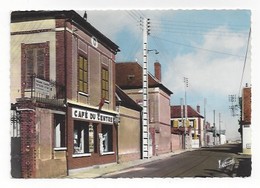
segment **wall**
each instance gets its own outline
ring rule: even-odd
[[[103,66],[109,70],[109,102],[105,103],[102,108],[109,110],[114,110],[115,106],[114,95],[115,91],[114,64],[114,56],[112,52],[111,52],[102,45],[99,42],[97,47],[93,47],[90,36],[86,34],[78,28],[72,25],[71,28],[74,31],[69,38],[71,43],[71,51],[68,51],[68,54],[71,54],[71,59],[68,59],[68,66],[69,75],[68,79],[70,83],[70,89],[68,90],[69,94],[69,99],[70,99],[81,104],[86,104],[92,106],[97,107],[100,102],[101,98],[101,70]],[[83,95],[78,92],[77,84],[78,73],[77,69],[78,65],[78,57],[79,53],[85,57],[87,57],[88,61],[88,95]]]
[[[118,127],[118,144],[119,162],[123,162],[133,160],[140,159],[141,155],[141,126],[140,122],[141,122],[140,116],[140,112],[126,108],[121,106],[120,109],[120,123]],[[129,133],[131,133],[131,136],[129,136]]]
[[[164,92],[158,88],[155,88],[156,93],[158,100],[158,111],[155,113],[158,113],[158,121],[160,128],[160,132],[158,142],[157,141],[158,145],[157,154],[166,153],[171,151],[171,136],[170,117],[170,97]]]
[[[54,137],[53,133],[54,129],[53,120],[53,115],[52,111],[48,109],[38,108],[36,110],[36,136],[37,140],[36,149],[36,177],[50,177],[65,176],[67,173],[66,155],[66,151],[54,151],[53,144]]]
[[[242,130],[243,128],[242,132],[243,130],[242,141],[242,150],[244,154],[251,154],[251,126],[243,125]]]
[[[153,154],[157,155],[159,154],[166,153],[171,151],[171,137],[170,116],[170,97],[164,92],[157,87],[155,88],[149,88],[149,115],[150,123],[149,125],[154,131],[153,149],[154,148]],[[124,90],[124,92],[128,95],[135,101],[140,104],[142,103],[142,94],[139,89],[130,89],[128,90]]]
[[[171,134],[171,151],[173,151],[173,152],[177,150],[181,150],[182,149],[182,145],[183,135],[179,134],[181,135],[175,134]]]
[[[11,23],[11,29],[10,27],[11,37],[10,42],[11,50],[10,55],[11,53],[10,62],[10,77],[12,78],[10,81],[10,91],[11,89],[10,97],[11,103],[15,103],[17,98],[21,98],[21,44],[23,43],[27,44],[34,43],[40,43],[44,42],[49,41],[50,53],[50,79],[55,80],[56,78],[56,65],[55,67],[56,59],[56,51],[55,44],[56,46],[55,32],[51,31],[51,30],[55,29],[55,20],[51,19],[49,20],[33,21],[29,22]],[[40,30],[45,29],[50,30],[47,32],[32,32],[32,30]]]

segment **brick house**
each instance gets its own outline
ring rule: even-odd
[[[240,131],[242,128],[242,152],[247,154],[251,154],[251,87],[249,87],[246,85],[247,86],[242,89],[241,106],[241,118],[240,127],[241,125]]]
[[[116,110],[115,65],[115,55],[120,50],[118,46],[96,29],[75,11],[16,11],[11,13],[11,95],[12,111],[19,116],[19,127],[21,143],[21,177],[30,178],[63,176],[74,171],[94,165],[117,162],[117,150],[116,121],[118,114]]]
[[[159,62],[154,63],[155,73],[155,77],[149,72],[148,79],[149,88],[148,91],[149,105],[148,109],[149,113],[148,117],[149,117],[150,146],[150,154],[154,155],[158,155],[164,153],[171,152],[171,139],[170,116],[170,97],[172,93],[169,89],[162,84],[161,79],[161,66]],[[131,98],[140,105],[142,105],[142,99],[143,101],[142,93],[142,89],[143,85],[142,80],[142,66],[135,62],[123,62],[119,63],[116,63],[116,84]]]
[[[200,108],[201,107],[197,106],[197,110],[195,110],[189,105],[187,105],[187,113],[186,134],[186,148],[196,148],[200,147],[204,145],[204,118],[200,113]],[[184,132],[185,132],[183,124],[185,125],[185,115],[184,117],[185,111],[185,107],[184,105],[182,110],[181,105],[177,105],[175,106],[171,106],[171,127],[172,133],[179,136],[179,139],[175,137],[175,142],[179,143],[180,144],[175,144],[175,147],[183,148],[184,138]],[[183,110],[183,114],[181,111]]]

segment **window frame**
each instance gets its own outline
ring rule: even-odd
[[[110,82],[109,73],[109,68],[104,66],[102,66],[101,71],[101,98],[105,100],[105,102],[109,102],[109,97],[110,99],[109,95],[110,85],[109,86]]]
[[[33,81],[33,77],[37,77],[48,81],[49,79],[49,69],[50,65],[49,64],[50,62],[49,57],[50,59],[49,50],[49,41],[41,43],[31,43],[27,44],[23,43],[21,45],[21,56],[22,54],[21,63],[21,86],[22,92],[23,94],[25,90],[32,89],[34,88]],[[28,59],[28,55],[29,51],[33,51],[32,54],[32,65],[31,71],[27,70],[29,69],[28,64],[29,64]],[[37,54],[40,50],[43,50],[42,56],[43,60],[42,61],[42,65],[39,65],[40,60]],[[38,71],[42,71],[41,75],[37,75]]]
[[[66,142],[66,130],[65,119],[65,115],[55,114],[54,115],[53,119],[54,117],[53,123],[54,121],[53,132],[53,146],[54,150],[65,150],[67,149]],[[56,142],[58,141],[59,143]]]
[[[89,91],[89,78],[88,80],[89,74],[89,65],[88,58],[84,55],[80,53],[79,55],[78,53],[78,66],[77,71],[78,69],[78,74],[77,85],[78,93],[88,96]],[[81,58],[83,59],[83,63],[81,67]],[[82,83],[82,88],[81,86]]]
[[[97,126],[95,123],[82,121],[75,120],[74,122],[73,133],[73,152],[72,156],[74,157],[91,156],[91,154],[96,153],[97,153]],[[79,149],[77,153],[75,150],[75,149]],[[77,134],[77,138],[75,137],[75,133]],[[90,131],[92,128],[92,133]],[[91,139],[91,134],[92,134],[92,138]],[[91,146],[91,142],[92,144],[92,149]],[[77,141],[77,143],[74,142]]]
[[[114,153],[113,146],[113,125],[104,124],[103,123],[101,127],[101,131],[103,139],[102,142],[104,143],[102,144],[103,146],[102,154],[112,154]]]

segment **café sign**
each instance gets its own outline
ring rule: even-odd
[[[76,108],[72,108],[72,117],[75,118],[85,120],[95,121],[108,124],[113,124],[114,122],[114,116],[108,115],[103,113],[93,112],[95,111],[84,110]]]

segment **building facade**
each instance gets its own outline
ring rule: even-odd
[[[197,106],[197,110],[195,110],[189,105],[187,105],[187,120],[186,122],[185,113],[185,106],[177,105],[179,106],[171,106],[171,118],[172,132],[175,134],[183,135],[182,140],[183,144],[186,144],[185,148],[198,148],[202,146],[204,146],[204,129],[205,131],[204,122],[204,118],[200,113],[200,108],[201,107]],[[185,132],[187,134],[184,136]]]
[[[148,99],[149,103],[148,112],[149,110],[148,116],[149,120],[150,144],[149,151],[150,155],[157,155],[171,151],[171,139],[170,116],[170,97],[172,93],[170,90],[161,83],[161,66],[159,62],[154,63],[155,69],[155,76],[149,73],[148,78]],[[116,82],[119,87],[131,98],[138,104],[142,106],[143,97],[142,92],[142,86],[143,88],[142,79],[142,66],[135,62],[124,62],[120,63],[116,63]]]
[[[13,110],[19,115],[21,146],[21,176],[30,178],[45,177],[54,177],[66,175],[76,169],[80,169],[94,165],[117,162],[117,126],[116,121],[118,114],[116,110],[115,83],[115,56],[120,48],[96,29],[75,11],[18,11],[11,14],[11,101]]]
[[[242,152],[246,154],[251,154],[251,87],[250,87],[247,86],[242,89],[241,108],[242,106],[241,113],[241,120],[240,125],[242,129]]]

